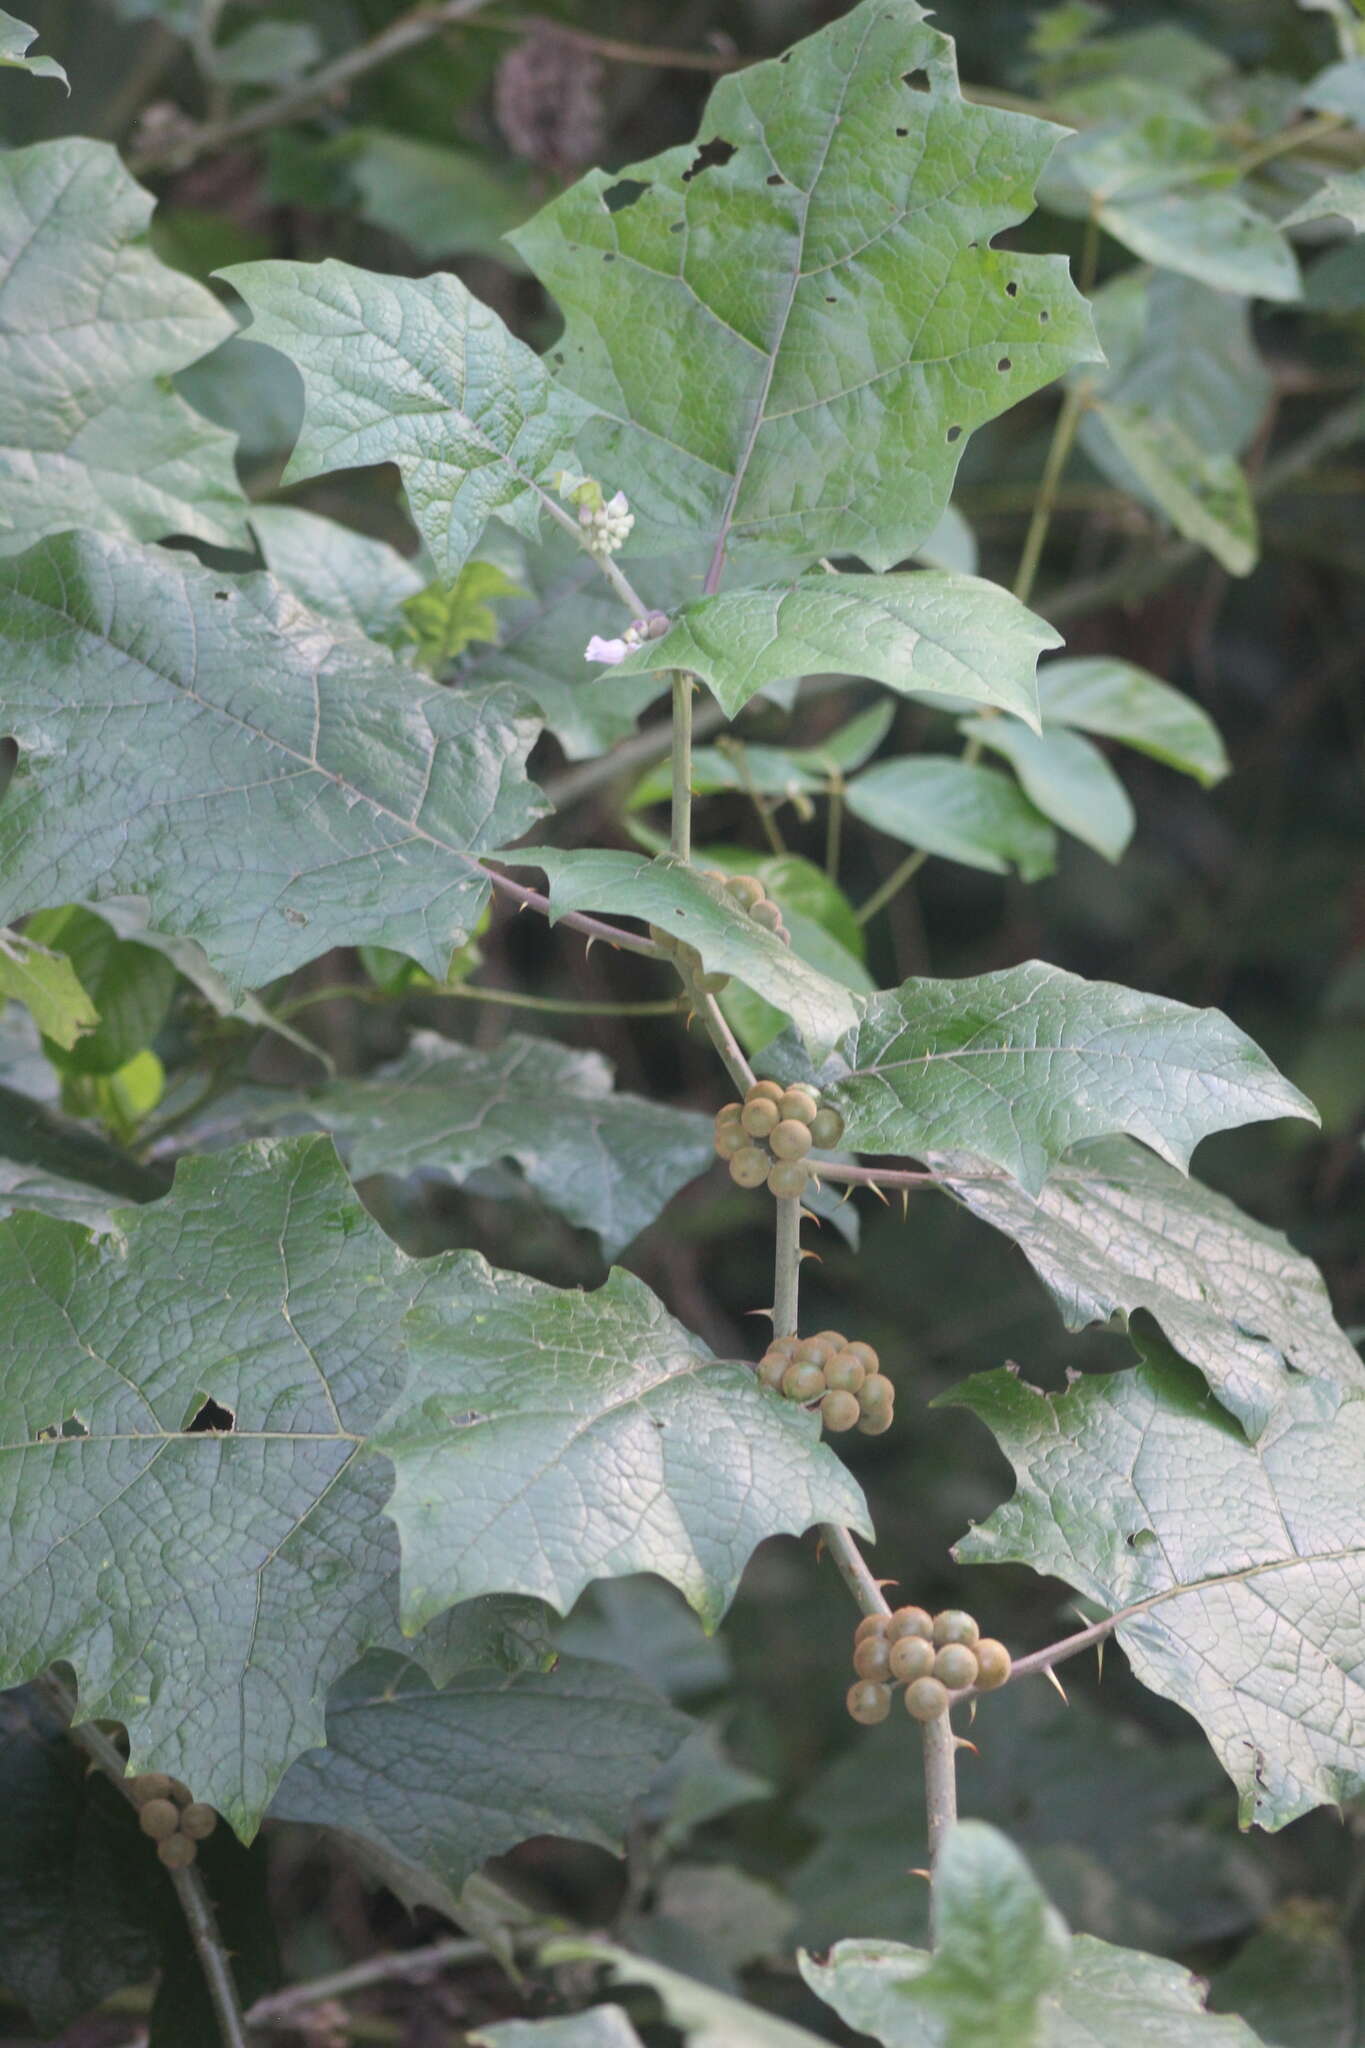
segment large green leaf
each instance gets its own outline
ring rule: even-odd
[[[746,1366],[716,1361],[635,1277],[617,1269],[597,1293],[562,1292],[518,1275],[494,1273],[479,1256],[463,1252],[442,1263],[440,1282],[407,1319],[410,1383],[374,1441],[393,1460],[397,1481],[388,1511],[402,1536],[404,1625],[414,1630],[447,1607],[493,1589],[531,1594],[564,1613],[591,1579],[652,1570],[677,1586],[709,1626],[719,1622],[750,1553],[764,1537],[830,1520],[868,1529],[862,1492],[819,1437],[818,1419],[763,1392]]]
[[[820,1082],[827,1098],[846,1117],[846,1145],[863,1152],[915,1154],[946,1147],[974,1151],[1037,1193],[1052,1161],[1084,1138],[1127,1132],[1182,1169],[1199,1139],[1213,1131],[1283,1114],[1316,1117],[1311,1104],[1277,1072],[1263,1053],[1221,1013],[1078,977],[1042,962],[959,980],[915,979],[864,1000],[861,1020],[841,1041]]]
[[[0,10],[0,68],[19,68],[35,76],[55,78],[67,83],[65,70],[51,56],[26,54],[38,33],[27,24]]]
[[[1179,1966],[1082,1936],[1071,1936],[1017,1851],[992,1826],[969,1820],[953,1829],[934,1873],[934,1953],[889,1942],[843,1941],[821,1962],[803,1954],[799,1959],[804,1980],[851,2026],[890,2048],[1096,2048],[1257,2048],[1256,2038],[1242,2021],[1207,2014],[1199,1981]]]
[[[438,1691],[420,1668],[392,1654],[376,1652],[334,1685],[328,1704],[326,1745],[294,1762],[272,1802],[271,1817],[330,1827],[361,1840],[363,1856],[410,1905],[425,1903],[455,1916],[459,1891],[479,1865],[534,1835],[571,1836],[619,1853],[632,1806],[696,1725],[621,1668],[565,1656],[548,1672],[462,1674]]]
[[[845,790],[848,809],[873,828],[929,853],[995,873],[1006,873],[1013,863],[1027,882],[1049,874],[1055,864],[1056,838],[1050,826],[1007,775],[948,757],[916,756],[884,760],[854,779]]]
[[[1120,860],[1135,827],[1135,813],[1124,786],[1101,752],[1089,741],[1064,728],[1034,733],[1014,717],[962,720],[962,731],[1010,762],[1028,799],[1042,814],[1113,862]]]
[[[1046,1396],[1007,1371],[976,1376],[947,1398],[974,1411],[993,1431],[1019,1476],[1015,1496],[958,1544],[955,1555],[970,1562],[1020,1561],[1067,1581],[1109,1613],[1125,1612],[1116,1632],[1140,1679],[1196,1716],[1241,1795],[1242,1823],[1277,1828],[1321,1802],[1340,1803],[1365,1789],[1365,1489],[1365,1395],[1357,1370],[1344,1385],[1325,1372],[1288,1387],[1271,1422],[1254,1445],[1212,1396],[1198,1372],[1153,1338],[1136,1370],[1080,1380],[1061,1396]]]
[[[1038,722],[1035,674],[1038,652],[1061,644],[1060,636],[1001,588],[978,578],[925,571],[912,574],[879,576],[812,574],[782,588],[732,590],[687,604],[667,634],[626,657],[617,674],[681,667],[703,677],[729,716],[734,717],[757,691],[811,672],[866,676],[913,695],[940,693],[1017,712],[1032,725]]]
[[[996,237],[1031,211],[1033,184],[1058,131],[1029,117],[963,101],[951,46],[912,0],[866,0],[779,59],[720,82],[703,113],[700,150],[684,145],[613,174],[594,170],[510,237],[562,306],[567,326],[554,355],[565,381],[603,414],[578,441],[583,463],[632,499],[641,551],[677,546],[705,533],[717,566],[726,547],[752,539],[792,547],[805,557],[852,552],[877,569],[897,563],[937,526],[970,432],[1093,351],[1088,315],[1059,260],[995,248]]]
[[[367,940],[405,950],[438,978],[488,902],[489,882],[473,855],[524,830],[545,808],[523,771],[536,730],[508,690],[453,693],[417,679],[383,650],[331,630],[268,577],[224,578],[184,556],[93,535],[64,535],[0,565],[0,639],[8,663],[0,687],[0,716],[20,747],[20,760],[0,814],[1,917],[68,899],[134,894],[147,899],[155,926],[195,939],[236,992],[285,972],[335,945]]]
[[[6,313],[0,336],[0,554],[22,549],[43,535],[80,524],[144,540],[182,533],[225,545],[241,541],[245,505],[232,470],[232,438],[193,411],[164,380],[232,333],[232,318],[200,284],[160,263],[145,242],[153,198],[133,181],[110,145],[69,136],[0,156],[0,282]]]
[[[1228,774],[1228,760],[1219,734],[1210,717],[1190,699],[1136,665],[1105,656],[1062,658],[1039,669],[1039,699],[1045,727],[1065,726],[1116,739],[1211,786]]]
[[[569,450],[590,409],[551,379],[541,361],[450,272],[418,280],[377,274],[330,258],[316,265],[274,260],[233,265],[221,273],[252,309],[251,337],[288,355],[303,376],[306,402],[303,426],[283,481],[392,460],[400,468],[416,521],[441,575],[452,579],[472,553],[490,517],[496,517],[533,539],[539,530],[549,471]]]
[[[264,505],[252,508],[251,524],[268,570],[311,610],[335,625],[370,638],[390,640],[395,635],[402,603],[422,590],[424,579],[418,568],[389,545],[295,506]]]
[[[729,973],[792,1020],[808,1047],[827,1047],[849,1029],[857,1015],[856,999],[846,988],[813,967],[752,920],[720,883],[708,880],[698,870],[666,857],[650,860],[622,852],[536,848],[508,857],[539,866],[548,875],[553,912],[593,908],[646,920],[699,950],[707,971]]]
[[[334,1135],[356,1177],[379,1173],[438,1175],[458,1184],[469,1172],[505,1157],[513,1158],[541,1198],[578,1226],[598,1232],[607,1258],[615,1255],[652,1221],[676,1192],[708,1167],[713,1159],[711,1119],[613,1091],[611,1068],[600,1055],[514,1034],[488,1052],[421,1032],[401,1059],[376,1076],[339,1082],[313,1090],[305,1103],[310,1117]]]
[[[42,1034],[56,1045],[69,1050],[98,1024],[100,1015],[65,952],[52,950],[12,930],[0,928],[0,1002],[13,999],[25,1004]]]
[[[1133,119],[1105,122],[1065,141],[1039,183],[1039,197],[1058,212],[1091,218],[1144,261],[1191,276],[1216,290],[1275,301],[1295,300],[1301,291],[1295,259],[1285,236],[1228,184],[1233,168],[1215,128],[1162,110]]]
[[[1192,1180],[1128,1139],[1107,1139],[1080,1146],[1031,1195],[1010,1181],[973,1176],[970,1161],[934,1163],[965,1207],[1017,1241],[1051,1293],[1069,1329],[1126,1320],[1141,1309],[1154,1316],[1171,1343],[1203,1373],[1211,1388],[1253,1439],[1259,1436],[1287,1393],[1304,1377],[1325,1373],[1342,1386],[1365,1380],[1355,1352],[1335,1321],[1319,1271],[1285,1237],[1246,1216],[1224,1197]]]

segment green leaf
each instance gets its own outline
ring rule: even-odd
[[[466,1672],[438,1691],[418,1667],[389,1653],[373,1653],[334,1685],[328,1704],[326,1744],[294,1762],[271,1804],[271,1818],[325,1826],[360,1841],[364,1859],[409,1906],[424,1904],[456,1916],[459,1889],[484,1862],[534,1835],[572,1836],[620,1854],[632,1807],[696,1724],[620,1668],[564,1656],[552,1671],[517,1674]]]
[[[302,374],[306,400],[303,426],[283,481],[392,461],[401,471],[416,522],[442,577],[453,578],[473,551],[492,516],[534,540],[548,490],[539,481],[570,449],[590,409],[551,379],[540,360],[450,272],[416,280],[368,272],[330,258],[318,264],[266,261],[230,266],[219,274],[245,299],[254,316],[249,337],[287,354]]]
[[[70,90],[65,69],[51,57],[44,55],[25,55],[38,34],[29,25],[0,10],[0,68],[19,68],[35,76],[60,79]]]
[[[472,2048],[641,2048],[639,2037],[621,2008],[605,2004],[568,2017],[534,2021],[508,2021],[480,2029],[468,2036]]]
[[[92,535],[62,535],[0,566],[0,639],[8,659],[0,700],[21,756],[0,814],[1,918],[57,900],[138,894],[158,927],[193,938],[236,992],[284,973],[336,945],[371,940],[409,953],[439,979],[452,950],[471,933],[490,891],[474,855],[525,830],[544,808],[523,767],[536,730],[503,690],[453,693],[417,680],[384,650],[332,632],[268,577],[226,578],[178,555]]]
[[[1195,778],[1205,787],[1213,786],[1227,774],[1230,766],[1217,728],[1199,705],[1136,665],[1104,656],[1060,659],[1039,669],[1039,698],[1045,729],[1060,725],[1116,739]]]
[[[79,1223],[92,1232],[99,1233],[112,1231],[113,1202],[89,1185],[0,1157],[0,1220],[19,1211],[34,1211]],[[4,1093],[0,1093],[0,1111],[9,1108]]]
[[[1343,173],[1326,179],[1310,197],[1281,219],[1281,227],[1287,227],[1332,216],[1343,218],[1357,234],[1365,232],[1365,172]]]
[[[966,1562],[1024,1562],[1075,1587],[1109,1614],[1124,1613],[1115,1632],[1139,1679],[1195,1716],[1240,1793],[1242,1824],[1277,1829],[1319,1803],[1342,1803],[1365,1787],[1365,1693],[1361,1685],[1365,1583],[1365,1397],[1358,1368],[1343,1382],[1324,1369],[1286,1389],[1274,1419],[1253,1446],[1193,1369],[1156,1339],[1139,1342],[1144,1362],[1135,1370],[1080,1380],[1064,1394],[1049,1398],[1006,1371],[975,1376],[947,1397],[987,1422],[1019,1476],[1015,1496],[955,1547]]]
[[[727,738],[720,746],[694,748],[690,787],[695,797],[726,790],[752,791],[786,800],[821,793],[827,788],[827,777],[806,767],[792,751],[758,744],[750,745]],[[665,759],[647,772],[629,793],[628,808],[632,810],[669,801],[671,793],[671,763]]]
[[[680,667],[704,678],[729,717],[735,716],[758,690],[812,672],[868,676],[909,695],[944,694],[1017,712],[1032,724],[1038,723],[1035,671],[1039,651],[1061,645],[1061,636],[999,587],[976,578],[924,571],[906,575],[877,576],[812,574],[782,588],[734,590],[685,605],[667,633],[625,657],[616,674]]]
[[[1365,1958],[1347,1926],[1342,1926],[1325,1903],[1305,1898],[1288,1898],[1268,1922],[1213,1979],[1211,1997],[1218,2010],[1237,2012],[1252,2026],[1268,2048],[1360,2048],[1362,2016],[1365,2012]]]
[[[132,180],[110,145],[68,136],[0,157],[0,285],[7,309],[0,347],[0,551],[9,554],[50,533],[79,524],[143,540],[183,533],[226,546],[241,542],[245,506],[233,470],[231,437],[202,418],[169,388],[167,377],[233,332],[230,316],[201,285],[160,263],[145,240],[154,200]]]
[[[1079,373],[1105,400],[1142,413],[1169,416],[1208,454],[1242,455],[1257,435],[1273,396],[1273,380],[1256,344],[1249,301],[1169,271],[1127,270],[1103,286],[1093,300],[1097,326],[1108,361],[1104,371]],[[1082,436],[1089,448],[1088,421],[1082,420]]]
[[[1316,1267],[1281,1234],[1248,1218],[1228,1199],[1188,1178],[1131,1141],[1112,1138],[1077,1147],[1032,1195],[1006,1180],[972,1177],[972,1162],[935,1159],[935,1169],[967,1208],[1018,1243],[1051,1294],[1069,1330],[1127,1321],[1140,1309],[1152,1315],[1171,1344],[1202,1372],[1212,1390],[1255,1440],[1302,1377],[1325,1373],[1343,1386],[1360,1372],[1354,1350],[1334,1321],[1326,1288]]]
[[[706,880],[697,870],[666,857],[649,861],[623,852],[535,847],[506,857],[542,868],[547,875],[554,916],[572,909],[597,909],[648,921],[699,950],[707,972],[727,972],[791,1019],[808,1047],[828,1047],[852,1026],[858,1010],[850,991],[813,967],[752,920],[720,883]]]
[[[1207,2014],[1199,1981],[1179,1966],[1067,1932],[1024,1861],[1003,1835],[981,1821],[964,1821],[951,1830],[934,1874],[934,1952],[869,1941],[840,1941],[824,1962],[799,1956],[804,1981],[851,2027],[895,2048],[1093,2048],[1258,2048],[1244,2023]]]
[[[846,1117],[846,1146],[864,1152],[919,1155],[940,1148],[968,1149],[1002,1167],[1035,1194],[1043,1185],[1050,1163],[1082,1139],[1126,1131],[1182,1170],[1198,1140],[1213,1131],[1279,1115],[1315,1116],[1311,1103],[1279,1075],[1264,1054],[1222,1014],[1079,977],[1039,961],[962,980],[915,979],[866,999],[860,1023],[842,1039],[821,1083],[825,1098]]]
[[[603,1963],[613,1983],[645,1985],[657,1995],[671,2024],[679,2030],[690,2048],[822,2048],[820,2038],[757,2007],[751,2006],[673,1969],[605,1941],[566,1936],[544,1944],[539,1957],[542,1964],[579,1961]]]
[[[1100,466],[1113,469],[1115,459],[1139,485],[1141,494],[1157,507],[1180,534],[1206,548],[1231,575],[1244,576],[1255,566],[1258,553],[1258,530],[1255,510],[1244,471],[1232,456],[1206,452],[1173,418],[1097,399],[1090,408],[1086,447],[1093,452],[1103,436],[1113,453]]]
[[[266,565],[272,575],[311,610],[338,627],[371,639],[392,640],[396,632],[400,606],[423,588],[423,578],[417,567],[388,545],[297,507],[264,505],[253,507],[250,521]]]
[[[412,1367],[408,1386],[374,1441],[393,1461],[397,1480],[388,1511],[403,1539],[404,1625],[413,1630],[447,1607],[490,1590],[522,1592],[564,1612],[592,1578],[652,1570],[679,1588],[709,1627],[720,1621],[751,1551],[763,1537],[833,1519],[867,1531],[861,1492],[832,1452],[818,1442],[818,1420],[761,1390],[748,1367],[715,1361],[635,1277],[617,1269],[598,1293],[561,1292],[521,1276],[495,1273],[474,1253],[443,1260],[440,1279],[405,1324]]]
[[[581,464],[631,498],[641,553],[677,546],[704,531],[718,566],[725,549],[752,540],[793,548],[806,559],[850,552],[878,570],[900,561],[937,526],[971,432],[1093,351],[1088,312],[1068,280],[1064,260],[996,249],[995,238],[1031,211],[1033,184],[1058,132],[1035,119],[962,100],[951,46],[912,0],[866,0],[776,61],[753,65],[715,87],[698,132],[705,147],[679,146],[614,174],[594,170],[510,237],[565,311],[561,377],[602,412],[577,442]]]
[[[1365,56],[1336,62],[1317,75],[1303,91],[1301,98],[1304,105],[1316,111],[1335,113],[1359,126],[1365,127]]]
[[[1045,816],[1115,863],[1125,851],[1135,826],[1135,814],[1125,788],[1101,752],[1088,741],[1065,729],[1035,733],[1013,718],[963,719],[959,729],[1010,762],[1029,801]]]
[[[830,776],[836,771],[844,775],[850,774],[872,757],[890,729],[896,714],[896,705],[884,698],[880,698],[813,745],[792,749],[793,759],[813,773]]]
[[[152,1043],[165,1020],[178,982],[174,965],[161,954],[145,946],[119,938],[104,919],[76,904],[38,913],[29,920],[28,929],[33,938],[66,959],[95,1006],[97,1028],[50,1055],[62,1073],[111,1076]]]
[[[1004,874],[1013,863],[1026,881],[1034,881],[1053,871],[1057,841],[1049,825],[1008,776],[948,757],[918,756],[882,761],[847,785],[846,801],[850,810],[867,824],[913,847],[990,872]]]
[[[347,166],[358,192],[360,218],[402,238],[423,260],[433,262],[455,255],[476,254],[492,257],[509,268],[522,268],[504,236],[525,218],[530,204],[530,185],[510,167],[497,167],[478,153],[366,126],[347,136]]]
[[[1183,273],[1218,291],[1287,302],[1300,297],[1300,280],[1292,250],[1280,230],[1227,186],[1236,169],[1213,127],[1166,111],[1130,120],[1103,123],[1065,141],[1039,183],[1042,204],[1064,214],[1091,218],[1133,253],[1156,266]]]
[[[417,1034],[403,1057],[375,1076],[338,1082],[312,1091],[305,1104],[311,1118],[333,1135],[357,1178],[377,1173],[436,1175],[457,1185],[471,1172],[505,1157],[513,1159],[541,1198],[579,1227],[596,1231],[610,1259],[652,1222],[680,1188],[708,1168],[713,1159],[711,1118],[613,1091],[611,1066],[600,1055],[514,1034],[487,1052],[425,1032]],[[303,1105],[290,1096],[290,1111]]]
[[[255,22],[211,50],[206,66],[213,78],[227,85],[283,85],[299,77],[319,60],[324,51],[316,30],[307,22],[279,20]]]
[[[498,642],[500,631],[499,617],[488,600],[526,596],[526,591],[495,564],[476,560],[468,562],[450,584],[433,583],[404,602],[403,614],[416,645],[418,662],[435,673],[445,669],[474,641]]]
[[[0,1001],[12,999],[24,1003],[44,1037],[68,1051],[99,1023],[99,1013],[64,952],[53,951],[16,932],[0,928]]]

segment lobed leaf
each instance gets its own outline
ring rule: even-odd
[[[367,940],[405,950],[438,978],[483,911],[491,886],[475,855],[526,828],[545,808],[523,769],[536,729],[508,690],[453,693],[417,679],[384,650],[329,627],[266,576],[223,577],[188,558],[92,534],[55,537],[0,567],[0,638],[7,660],[0,705],[21,756],[0,815],[0,918],[64,900],[129,895],[145,898],[154,924],[197,943],[236,994],[316,957],[330,946]]]
[[[701,149],[679,146],[614,174],[593,170],[509,238],[564,309],[566,328],[554,355],[564,381],[598,414],[577,443],[582,464],[630,496],[642,553],[677,546],[705,533],[716,576],[727,548],[756,540],[816,556],[851,552],[878,570],[900,561],[937,526],[970,432],[1093,351],[1089,318],[1061,260],[997,249],[994,240],[1031,211],[1033,185],[1058,133],[1045,123],[962,99],[950,40],[929,27],[916,0],[867,0],[777,60],[751,66],[716,86],[702,118]]]

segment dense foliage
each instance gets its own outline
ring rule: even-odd
[[[1365,7],[1335,0],[920,8],[916,0],[511,14],[499,6],[56,0],[0,23],[0,1276],[0,1785],[3,2038],[212,2047],[271,2036],[545,2048],[778,2048],[871,2038],[886,2048],[1345,2048],[1365,2042],[1365,1371],[1348,1331],[1364,1314],[1359,861]]]

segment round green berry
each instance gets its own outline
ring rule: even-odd
[[[750,907],[749,913],[752,919],[765,929],[775,931],[782,923],[782,916],[778,904],[765,897]]]
[[[888,1377],[873,1371],[865,1380],[859,1392],[859,1400],[864,1416],[870,1416],[889,1413],[894,1405],[894,1384]]]
[[[832,1351],[837,1352],[845,1348],[846,1340],[842,1332],[830,1329],[815,1333],[816,1340],[823,1342],[830,1346]]]
[[[174,1781],[166,1773],[150,1772],[138,1775],[129,1781],[129,1787],[135,1804],[140,1807],[152,1800],[171,1800]]]
[[[871,1635],[855,1645],[853,1660],[854,1668],[860,1678],[884,1682],[890,1671],[890,1659],[889,1648],[882,1636]]]
[[[821,1403],[821,1415],[824,1426],[833,1433],[842,1433],[854,1428],[861,1417],[856,1396],[846,1391],[830,1390],[825,1393]]]
[[[722,1106],[716,1113],[715,1122],[717,1127],[727,1124],[737,1124],[741,1121],[743,1105],[736,1101],[731,1101]]]
[[[742,1148],[734,1153],[729,1160],[729,1170],[732,1178],[739,1186],[747,1188],[757,1188],[766,1181],[770,1163],[767,1153],[747,1142]]]
[[[216,1830],[218,1816],[212,1807],[202,1802],[191,1802],[183,1811],[180,1817],[180,1826],[183,1833],[195,1841],[206,1839]]]
[[[880,1362],[878,1354],[871,1345],[861,1340],[854,1340],[845,1347],[861,1360],[869,1376],[880,1372]]]
[[[780,1121],[780,1113],[777,1105],[770,1098],[760,1097],[746,1103],[743,1108],[740,1120],[744,1130],[753,1138],[766,1139]]]
[[[932,1674],[935,1669],[935,1652],[931,1643],[918,1636],[903,1636],[889,1643],[889,1665],[891,1676],[900,1681],[913,1682]]]
[[[871,1636],[886,1636],[889,1618],[886,1614],[874,1613],[865,1616],[859,1621],[854,1635],[855,1646]]]
[[[733,1158],[739,1151],[751,1148],[751,1140],[739,1123],[726,1123],[716,1127],[714,1138],[714,1148],[719,1157],[726,1159]]]
[[[865,1369],[861,1362],[846,1349],[840,1349],[830,1361],[826,1369],[827,1384],[832,1388],[855,1395],[860,1391],[865,1379]]]
[[[830,1348],[822,1339],[813,1336],[799,1339],[793,1355],[799,1361],[814,1363],[823,1369],[828,1363],[832,1355]]]
[[[831,1107],[822,1107],[817,1112],[811,1126],[813,1144],[820,1149],[833,1149],[839,1145],[844,1135],[845,1123],[841,1115]]]
[[[976,1644],[980,1636],[979,1628],[973,1617],[961,1610],[943,1610],[934,1617],[933,1628],[933,1641],[940,1647],[950,1644],[966,1645],[969,1649]]]
[[[750,874],[741,874],[727,877],[724,885],[729,893],[736,897],[746,908],[751,908],[765,899],[766,892],[763,883],[759,878]]]
[[[810,1363],[793,1363],[786,1368],[782,1381],[782,1391],[787,1399],[804,1403],[822,1397],[826,1391],[823,1371],[817,1365]]]
[[[773,1153],[779,1160],[801,1160],[811,1148],[810,1128],[804,1123],[794,1119],[785,1119],[777,1123],[768,1136],[768,1142]]]
[[[180,1812],[175,1802],[169,1798],[154,1798],[141,1805],[138,1816],[139,1826],[143,1834],[156,1841],[167,1839],[178,1831],[180,1822]]]
[[[809,1168],[803,1160],[779,1159],[772,1164],[767,1176],[767,1184],[770,1191],[776,1198],[783,1199],[799,1198],[803,1194],[811,1176]]]
[[[933,1638],[933,1621],[927,1610],[917,1606],[908,1605],[897,1608],[891,1615],[887,1632],[890,1640],[898,1640],[904,1637],[915,1637],[931,1643]]]
[[[790,1362],[789,1358],[782,1354],[769,1353],[758,1363],[757,1376],[760,1384],[774,1391],[780,1390],[783,1378]]]
[[[925,1723],[938,1719],[948,1710],[950,1696],[942,1683],[932,1676],[920,1678],[909,1685],[904,1696],[906,1710],[915,1720]]]
[[[894,1418],[892,1410],[888,1410],[870,1415],[864,1414],[857,1426],[859,1433],[875,1436],[886,1433],[892,1425]]]
[[[1005,1684],[1011,1675],[1012,1662],[1010,1654],[1003,1644],[996,1639],[982,1638],[976,1643],[974,1652],[978,1666],[976,1685],[983,1690],[993,1690]]]
[[[767,1099],[776,1103],[781,1100],[784,1090],[780,1083],[766,1079],[753,1082],[746,1092],[745,1102],[748,1103],[760,1099]]]
[[[978,1674],[978,1664],[971,1648],[962,1643],[952,1642],[938,1649],[933,1661],[933,1675],[951,1691],[958,1691],[975,1684]]]
[[[781,1116],[785,1119],[794,1120],[808,1127],[812,1126],[818,1113],[818,1104],[814,1092],[798,1084],[788,1088],[781,1098],[778,1105]]]
[[[856,1722],[866,1726],[875,1725],[885,1720],[890,1710],[892,1694],[884,1684],[871,1681],[860,1681],[849,1688],[846,1697],[847,1711]]]

